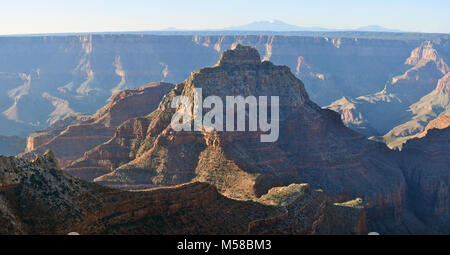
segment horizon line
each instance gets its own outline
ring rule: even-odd
[[[316,30],[287,30],[283,31],[273,30],[244,30],[222,29],[179,29],[165,28],[167,29],[149,30],[122,30],[100,31],[90,31],[68,32],[53,32],[31,33],[0,34],[0,37],[18,37],[25,36],[23,37],[40,36],[70,36],[75,35],[104,34],[117,34],[124,33],[122,34],[156,33],[179,33],[202,32],[212,32],[216,33],[220,32],[231,33],[255,33],[259,34],[264,33],[296,33],[300,32],[307,33],[341,33],[346,32],[376,34],[417,34],[440,35],[450,35],[450,33],[440,32],[429,32],[407,31],[368,31],[352,29],[344,29]]]

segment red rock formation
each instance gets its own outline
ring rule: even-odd
[[[66,167],[73,161],[83,156],[84,153],[107,141],[113,136],[116,129],[120,124],[129,119],[151,113],[156,107],[164,95],[172,89],[173,85],[168,83],[157,82],[148,84],[131,90],[124,90],[117,93],[112,96],[109,103],[98,111],[92,116],[74,120],[70,122],[66,121],[66,125],[59,125],[63,127],[52,127],[50,131],[45,131],[43,135],[38,134],[30,136],[28,139],[29,155],[42,153],[49,149],[55,152],[61,167]]]
[[[29,136],[28,138],[27,136],[26,150],[27,152],[32,151],[43,145],[48,143],[53,137],[38,136],[34,137],[35,136]]]
[[[450,116],[444,114],[429,122],[428,124],[423,132],[416,135],[412,138],[422,138],[426,136],[429,130],[434,129],[444,129],[450,126]]]
[[[447,128],[450,124],[450,113],[445,112],[445,113],[430,121],[428,123],[423,130],[423,131],[414,135],[396,137],[401,134],[396,134],[397,131],[401,133],[405,126],[407,126],[411,123],[406,123],[395,128],[385,136],[385,140],[388,142],[388,146],[394,148],[402,149],[404,143],[411,139],[417,138],[421,138],[427,135],[429,129],[443,129]]]
[[[443,93],[448,94],[450,93],[450,72],[449,72],[440,79],[439,80],[436,88],[440,93],[445,94]]]

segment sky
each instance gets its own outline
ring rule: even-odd
[[[241,25],[256,21],[269,20],[279,20],[294,25],[306,27],[317,26],[328,28],[349,29],[370,25],[379,25],[388,28],[414,32],[429,32],[450,33],[450,0],[444,0],[313,0],[306,1],[300,0],[278,0],[274,1],[262,0],[160,0],[128,0],[124,1],[112,0],[0,0],[0,34],[66,33],[75,32],[139,31],[150,30],[159,30],[171,27],[193,30],[212,29],[221,29],[225,27]]]

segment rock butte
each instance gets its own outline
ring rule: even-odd
[[[401,220],[406,198],[406,183],[393,153],[382,144],[370,141],[363,136],[345,127],[337,114],[330,110],[322,109],[310,100],[302,82],[295,77],[286,66],[277,66],[267,61],[261,62],[258,52],[254,48],[238,45],[233,50],[225,51],[215,66],[194,71],[185,81],[177,85],[163,100],[154,112],[146,116],[129,120],[120,125],[112,139],[90,151],[66,168],[68,172],[81,178],[116,187],[135,188],[175,185],[191,181],[207,182],[217,187],[220,193],[235,199],[255,199],[274,187],[306,182],[333,195],[336,202],[362,197],[373,215],[382,215],[381,210],[395,220]],[[258,133],[234,132],[173,132],[169,124],[174,110],[170,106],[171,101],[177,94],[193,98],[195,88],[203,88],[203,96],[216,95],[223,97],[229,95],[280,96],[280,138],[276,143],[260,144]],[[109,172],[107,173],[93,178],[94,174]]]

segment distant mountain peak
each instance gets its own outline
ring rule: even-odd
[[[302,28],[297,26],[286,23],[276,19],[272,20],[256,21],[244,25],[225,28],[225,30],[240,30],[259,31],[293,31],[302,30]]]
[[[403,32],[402,30],[394,29],[392,29],[384,27],[377,25],[369,25],[367,26],[363,26],[356,29],[354,30],[359,31],[376,32]]]
[[[354,29],[341,29],[327,28],[315,26],[309,27],[305,27],[289,24],[278,19],[269,20],[257,21],[242,25],[238,26],[235,26],[224,28],[224,30],[247,31],[279,31],[277,32],[284,31],[352,31],[375,32],[404,32],[397,29],[393,29],[387,28],[377,25],[372,25],[364,26]]]

